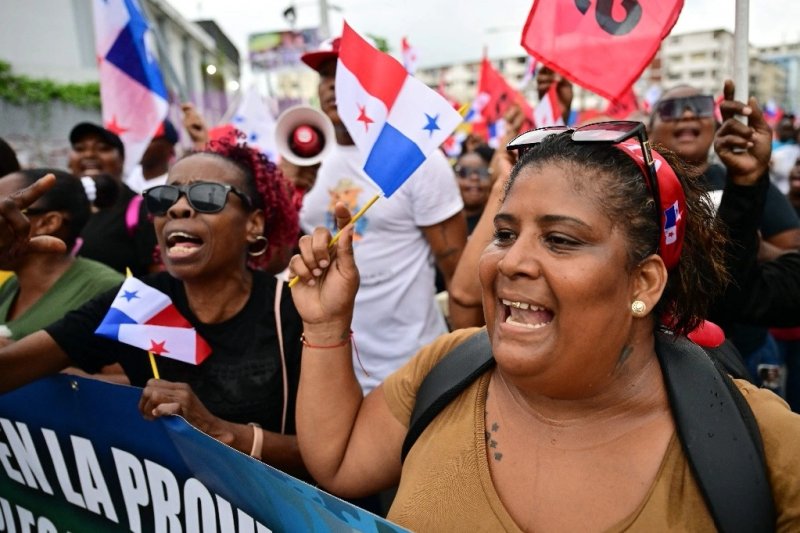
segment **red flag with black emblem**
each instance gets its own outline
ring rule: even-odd
[[[482,61],[478,89],[477,106],[486,122],[490,124],[494,123],[501,119],[510,106],[514,103],[519,105],[530,126],[533,124],[533,110],[520,92],[513,88],[500,73],[495,70],[488,58],[484,57]]]
[[[618,100],[640,75],[655,55],[663,38],[667,36],[674,25],[683,6],[683,0],[546,0],[539,0],[534,3],[523,30],[521,44],[528,52],[550,68],[584,87],[613,101]]]
[[[629,88],[620,99],[610,102],[604,111],[604,114],[610,117],[618,120],[622,120],[627,118],[635,112],[639,110],[639,105],[635,94],[632,88]]]

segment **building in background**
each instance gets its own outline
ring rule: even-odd
[[[764,60],[775,64],[781,67],[786,73],[786,83],[785,104],[784,108],[792,111],[796,114],[800,114],[800,42],[798,42],[758,48],[758,55]]]
[[[660,52],[660,69],[659,76],[665,89],[680,84],[690,84],[709,94],[719,94],[725,80],[734,78],[733,65],[734,35],[726,29],[693,32],[669,36],[663,41]],[[767,58],[759,49],[751,47],[750,54],[749,93],[762,102],[773,100],[782,107],[786,107],[788,103],[787,96],[789,89],[786,70],[778,63]],[[651,74],[646,72],[644,78]]]
[[[3,30],[0,34],[0,60],[10,64],[13,73],[36,79],[49,79],[61,83],[85,83],[99,80],[94,44],[92,0],[1,0],[0,5],[0,18],[3,22]],[[139,0],[158,38],[159,62],[172,104],[170,117],[180,122],[179,102],[185,99],[195,103],[210,123],[215,123],[228,109],[231,98],[238,90],[240,77],[240,58],[235,46],[213,21],[192,22],[186,19],[165,0]],[[62,166],[69,131],[76,122],[83,120],[101,121],[99,110],[68,109],[57,103],[46,112],[26,110],[0,101],[0,137],[18,139],[14,145],[31,164],[54,164]],[[46,147],[53,155],[42,152],[40,145]]]
[[[659,52],[633,87],[640,100],[654,87],[665,89],[681,84],[690,84],[710,94],[720,94],[725,79],[733,79],[733,33],[721,29],[671,35],[665,39]],[[750,93],[763,102],[771,100],[786,110],[800,110],[800,43],[752,49],[750,63]],[[480,59],[474,62],[418,68],[416,76],[431,87],[443,86],[449,96],[461,102],[470,102],[475,98],[480,70]],[[512,85],[519,86],[525,74],[526,56],[492,58],[493,65]],[[574,89],[573,110],[604,109],[608,101],[577,85]],[[522,88],[527,100],[537,102],[535,81]]]

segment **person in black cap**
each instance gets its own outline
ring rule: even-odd
[[[129,174],[125,176],[124,181],[133,191],[140,193],[149,188],[166,183],[168,170],[176,155],[175,146],[178,142],[178,133],[171,121],[165,119],[155,134],[141,158],[140,164],[132,168]]]
[[[86,176],[96,179],[103,174],[109,174],[118,187],[117,199],[110,207],[97,210],[93,214],[81,233],[80,240],[75,250],[78,255],[101,262],[123,273],[129,268],[133,275],[138,276],[159,268],[155,265],[154,256],[156,242],[154,229],[147,216],[139,196],[122,182],[125,153],[124,145],[117,134],[95,123],[83,122],[75,126],[70,133],[71,151],[68,160],[68,168],[75,175],[81,177]]]

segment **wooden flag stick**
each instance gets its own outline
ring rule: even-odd
[[[349,224],[353,224],[377,201],[380,196],[376,194],[350,219]],[[332,238],[328,246],[331,249],[338,241],[341,235],[343,229],[340,229]],[[291,288],[295,286],[299,280],[299,276],[295,276],[295,277],[291,279],[288,286]]]
[[[155,359],[155,356],[152,351],[148,351],[148,355],[150,362],[152,370],[153,375],[155,379],[160,379],[160,377]],[[129,268],[126,267],[126,278],[129,278],[133,276]]]
[[[157,366],[154,353],[152,351],[148,351],[148,354],[153,374],[154,378],[156,379],[160,379],[160,377]]]

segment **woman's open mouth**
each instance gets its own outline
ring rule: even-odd
[[[537,329],[545,326],[552,322],[554,315],[552,311],[544,307],[525,302],[500,299],[505,308],[505,322],[511,324],[530,329]]]
[[[166,239],[167,251],[167,256],[171,258],[180,258],[189,256],[197,252],[203,244],[203,240],[198,236],[188,233],[180,231],[175,231],[168,234]]]

